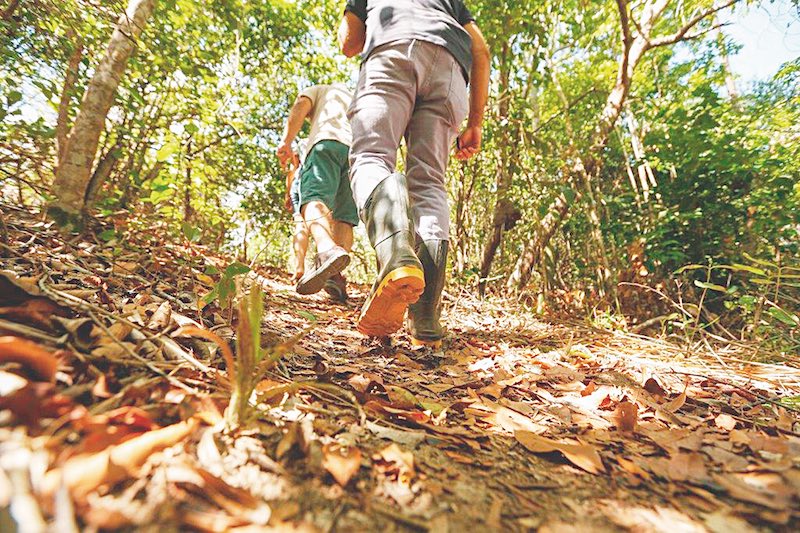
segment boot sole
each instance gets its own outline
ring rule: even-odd
[[[369,336],[386,336],[399,330],[402,326],[406,310],[409,305],[416,302],[424,291],[425,284],[423,271],[415,266],[397,268],[386,275],[375,292],[365,304],[357,324],[358,331]]]
[[[313,277],[309,279],[304,283],[297,283],[296,290],[297,294],[306,295],[315,294],[324,288],[325,282],[331,277],[340,272],[350,264],[350,255],[342,255],[333,259],[328,263],[321,266],[317,274]]]
[[[412,346],[423,347],[427,347],[435,349],[441,348],[443,343],[442,339],[434,340],[427,340],[419,339],[412,337],[411,342]]]

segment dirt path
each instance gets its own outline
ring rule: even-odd
[[[200,249],[138,235],[119,242],[98,239],[65,241],[28,214],[15,213],[7,219],[9,235],[0,281],[0,358],[0,508],[0,527],[12,516],[56,524],[139,530],[172,526],[199,530],[430,531],[567,531],[571,530],[702,531],[796,530],[800,524],[800,424],[797,417],[800,372],[792,366],[750,362],[743,347],[688,352],[661,341],[574,324],[543,322],[510,301],[477,301],[466,293],[447,298],[449,338],[441,352],[412,348],[404,334],[388,341],[365,339],[352,328],[364,292],[355,294],[351,305],[333,305],[323,296],[296,296],[283,273],[266,269],[247,278],[264,289],[263,345],[287,349],[280,363],[258,384],[251,423],[231,433],[218,421],[229,399],[224,360],[216,344],[175,334],[189,324],[232,341],[236,320],[214,302],[197,311],[198,297],[220,282],[205,266],[225,263]],[[50,375],[46,363],[53,352],[58,363]],[[286,342],[310,327],[293,347]],[[142,447],[159,436],[160,446]]]

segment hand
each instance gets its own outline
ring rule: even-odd
[[[291,147],[291,142],[283,141],[279,146],[276,152],[281,166],[284,170],[288,168],[289,163],[294,161],[295,155]]]
[[[460,160],[466,160],[468,159],[480,151],[482,135],[482,130],[481,126],[467,126],[457,138],[457,145],[456,158]]]
[[[294,211],[293,205],[292,204],[291,197],[289,192],[288,191],[285,195],[284,202],[284,206],[286,210],[290,212],[290,213]]]

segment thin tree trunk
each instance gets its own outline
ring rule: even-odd
[[[15,12],[19,4],[19,0],[11,0],[8,6],[5,7],[0,14],[0,19],[5,21],[11,19]]]
[[[127,11],[120,18],[103,57],[97,67],[84,96],[55,177],[53,188],[57,200],[47,210],[64,225],[80,225],[80,220],[87,209],[86,199],[99,140],[103,130],[106,117],[114,101],[117,89],[129,59],[144,28],[154,9],[155,0],[129,0]]]
[[[65,74],[63,87],[59,103],[56,130],[57,155],[56,168],[59,166],[65,152],[69,131],[69,110],[72,92],[78,77],[78,69],[83,56],[83,39],[78,35],[73,50],[69,58]],[[75,37],[74,31],[69,30],[68,37],[72,38]]]
[[[496,199],[493,211],[492,223],[482,256],[478,288],[481,295],[485,292],[486,285],[497,250],[502,240],[503,231],[513,207],[507,197],[511,183],[511,174],[508,162],[509,147],[507,142],[503,142],[496,171]],[[510,96],[509,89],[509,78],[510,74],[509,61],[509,45],[506,41],[503,45],[500,57],[500,73],[498,121],[501,125],[507,123]]]

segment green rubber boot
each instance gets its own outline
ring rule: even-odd
[[[414,232],[410,223],[408,194],[405,178],[401,173],[394,173],[377,186],[363,208],[362,215],[370,241],[376,252],[379,273],[358,319],[357,329],[366,335],[375,336],[385,336],[395,332],[402,327],[408,304],[415,303],[424,290],[425,280],[422,266],[414,251]]]
[[[417,243],[417,254],[423,266],[425,278],[425,289],[418,301],[409,307],[409,327],[414,345],[430,346],[436,348],[440,347],[445,333],[440,323],[442,292],[445,284],[447,257],[450,242],[443,240],[428,240]]]

